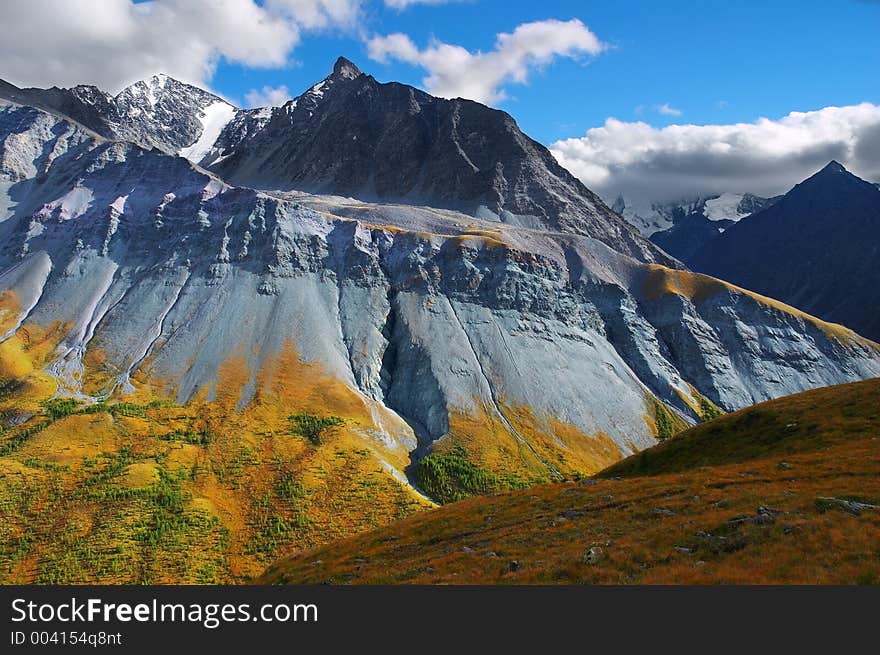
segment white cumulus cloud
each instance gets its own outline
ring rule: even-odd
[[[263,4],[252,0],[157,0],[136,4],[129,0],[10,0],[0,3],[0,23],[4,28],[0,46],[1,74],[12,83],[33,86],[95,84],[108,91],[116,91],[130,82],[163,72],[184,81],[205,85],[212,77],[220,58],[252,67],[278,67],[286,64],[293,48],[299,43],[304,30],[351,26],[360,11],[360,0],[266,0]]]
[[[671,201],[686,197],[726,192],[741,193],[748,192],[768,196],[783,193],[834,159],[865,179],[880,181],[880,106],[863,102],[858,105],[825,108],[815,111],[793,112],[777,120],[762,118],[754,122],[723,125],[672,125],[658,129],[644,122],[625,122],[609,117],[603,126],[590,129],[583,137],[561,140],[551,145],[551,150],[559,162],[577,176],[589,187],[610,200],[620,193],[630,198],[657,201]]]
[[[266,0],[264,4],[269,11],[275,14],[285,16],[300,26],[310,29],[324,28],[335,25],[353,27],[358,23],[361,15],[362,0]]]
[[[367,44],[369,57],[382,63],[394,59],[422,67],[429,73],[423,80],[426,89],[433,94],[445,97],[462,97],[490,104],[501,102],[506,96],[503,86],[510,83],[523,84],[527,82],[530,71],[550,63],[557,57],[573,57],[598,54],[608,47],[578,19],[568,21],[546,20],[521,24],[511,33],[501,33],[496,36],[494,51],[486,52],[471,52],[460,46],[433,40],[425,49],[419,49],[407,35],[399,33],[371,38]]]
[[[247,106],[251,108],[271,106],[280,106],[284,104],[292,98],[287,86],[283,85],[276,87],[267,86],[262,86],[262,89],[252,89],[245,94],[245,99]]]
[[[683,112],[681,110],[671,106],[668,102],[660,105],[656,106],[656,111],[661,114],[665,115],[674,116],[681,116]]]

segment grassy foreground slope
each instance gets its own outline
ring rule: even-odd
[[[292,347],[284,350],[260,384],[260,391],[245,408],[236,406],[249,375],[243,363],[232,357],[221,369],[210,403],[203,395],[182,406],[168,400],[172,394],[151,390],[151,381],[139,380],[139,392],[93,404],[53,396],[58,385],[46,371],[46,362],[67,330],[63,325],[43,331],[31,325],[0,344],[0,584],[27,583],[69,584],[232,583],[250,580],[278,557],[383,525],[430,506],[389,472],[409,460],[406,451],[392,450],[373,434],[373,418],[363,401],[316,365],[304,364]]]
[[[385,528],[302,553],[276,563],[258,580],[264,583],[515,583],[880,583],[880,425],[880,379],[810,391],[758,405],[695,427],[645,453],[626,459],[591,480],[547,485],[467,500],[415,515]]]
[[[682,434],[612,465],[597,476],[603,478],[672,473],[781,455],[790,455],[843,445],[867,436],[871,437],[880,435],[880,378],[855,383],[833,386],[762,403],[712,421],[696,425]]]

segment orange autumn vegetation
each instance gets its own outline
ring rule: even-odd
[[[45,367],[55,349],[71,327],[57,322],[47,327],[29,326],[20,327],[10,338],[0,342],[0,425],[18,421],[19,417],[40,411],[40,402],[55,393],[57,386],[53,378],[45,371]],[[14,328],[15,320],[3,322],[0,326],[0,331]]]
[[[619,460],[622,452],[606,434],[585,434],[573,425],[551,416],[538,416],[531,407],[520,404],[501,404],[500,409],[516,434],[512,433],[498,415],[498,411],[475,401],[477,411],[455,412],[449,416],[449,432],[434,445],[433,452],[444,453],[458,446],[463,447],[474,464],[498,477],[500,488],[517,488],[563,478],[590,475]]]
[[[392,448],[379,439],[369,408],[360,396],[316,365],[303,363],[291,344],[269,358],[259,371],[249,370],[245,356],[233,356],[222,365],[214,386],[183,407],[167,400],[174,385],[141,371],[136,377],[137,392],[96,405],[51,401],[57,385],[43,368],[64,331],[59,325],[43,331],[31,325],[0,345],[0,410],[4,416],[0,450],[0,583],[233,583],[250,579],[277,557],[383,525],[431,505],[390,475],[388,468],[402,469],[409,461],[405,450]],[[322,431],[320,443],[313,443],[292,431],[288,416],[303,413],[338,416],[344,423]],[[84,387],[105,385],[107,376],[100,353],[86,360]],[[241,408],[242,390],[255,375],[259,392]]]
[[[788,584],[880,584],[880,379],[810,391],[765,403],[704,423],[623,462],[590,481],[549,484],[465,500],[410,517],[395,524],[276,562],[258,581],[262,583],[417,584]],[[863,509],[849,510],[855,500]]]

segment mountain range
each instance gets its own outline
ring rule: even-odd
[[[219,368],[231,353],[243,352],[250,375],[240,393],[243,404],[255,393],[258,376],[290,342],[305,361],[318,362],[377,411],[407,421],[386,436],[407,449],[473,436],[489,424],[507,448],[527,448],[513,469],[553,474],[555,456],[530,443],[541,426],[557,420],[578,435],[572,449],[606,438],[616,458],[652,442],[658,406],[689,422],[700,418],[703,397],[726,410],[806,388],[874,374],[880,369],[875,346],[847,332],[713,279],[692,274],[639,236],[554,162],[546,149],[522,135],[509,115],[466,101],[442,101],[400,84],[380,84],[341,58],[330,76],[281,108],[233,112],[214,143],[207,147],[205,112],[221,100],[161,75],[111,97],[92,89],[5,91],[3,154],[7,214],[0,257],[3,286],[17,295],[21,322],[70,324],[51,369],[65,392],[86,396],[130,389],[132,374],[148,365],[150,374],[171,385],[179,402],[215,385]],[[379,186],[381,160],[411,173]],[[346,199],[358,190],[394,198],[394,203]],[[198,150],[208,170],[172,154]],[[252,181],[263,174],[263,192],[225,180]],[[96,348],[103,354],[97,371],[85,364]],[[436,201],[434,206],[402,202],[417,189],[419,202]],[[489,209],[489,189],[506,190]],[[477,452],[496,446],[475,438]],[[385,157],[383,147],[410,158]],[[529,415],[516,428],[517,412]],[[87,391],[89,376],[101,379]],[[290,190],[301,182],[309,191]]]
[[[844,324],[872,339],[880,339],[880,265],[880,189],[874,184],[856,177],[835,160],[818,172],[796,186],[771,206],[751,215],[682,257],[692,268],[720,277],[758,292],[787,302],[826,320]]]
[[[600,239],[621,252],[667,265],[674,262],[631,229],[575,177],[558,165],[548,150],[522,133],[510,115],[471,101],[438,99],[412,87],[395,83],[381,84],[341,57],[329,76],[281,107],[239,110],[213,94],[162,75],[131,85],[113,97],[90,85],[66,89],[20,89],[0,82],[0,93],[10,100],[50,110],[73,119],[105,138],[128,141],[186,157],[232,183],[258,189],[291,190],[357,197],[362,200],[401,202],[461,210],[488,220],[534,228],[570,232]]]
[[[723,193],[721,194],[691,197],[669,202],[662,202],[628,199],[624,194],[619,194],[611,205],[612,209],[640,232],[644,237],[653,239],[654,235],[670,234],[677,226],[686,221],[690,226],[699,225],[699,229],[710,231],[715,235],[741,219],[774,203],[779,197],[765,198],[747,193]]]
[[[767,199],[749,195],[723,194],[717,198],[683,207],[679,205],[672,213],[672,225],[665,229],[654,232],[648,237],[651,241],[682,262],[688,263],[693,255],[708,242],[724,232],[729,227],[750,214],[772,205],[778,198]]]
[[[428,497],[437,501],[591,473],[719,413],[806,389],[880,375],[880,346],[845,328],[716,278],[693,272],[643,237],[557,163],[543,146],[525,136],[508,114],[465,100],[441,100],[399,83],[381,84],[341,57],[328,77],[282,107],[241,111],[207,92],[160,75],[111,96],[92,87],[39,90],[0,85],[0,418],[11,471],[48,452],[65,460],[71,486],[92,456],[119,451],[127,470],[149,471],[149,490],[186,484],[194,507],[208,508],[233,531],[262,525],[260,548],[286,534],[286,546],[319,543],[359,527],[337,524],[339,510],[352,517],[388,516]],[[100,424],[106,442],[67,452],[64,425]],[[177,442],[193,459],[190,479],[176,478]],[[261,497],[240,479],[247,467],[262,467],[249,480],[274,480]],[[344,476],[338,457],[360,462],[357,475]],[[320,510],[323,529],[299,532]],[[264,551],[238,540],[244,558]],[[271,523],[265,506],[275,503],[280,515]],[[133,440],[141,450],[118,450]],[[383,495],[364,495],[362,483]]]

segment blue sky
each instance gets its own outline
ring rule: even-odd
[[[493,49],[496,33],[509,32],[523,23],[551,18],[562,20],[578,18],[610,48],[594,57],[560,58],[529,75],[529,83],[504,85],[510,97],[497,105],[512,114],[528,134],[545,143],[584,132],[612,115],[623,120],[643,120],[659,127],[673,123],[726,123],[780,117],[791,111],[880,101],[880,3],[851,0],[782,0],[738,2],[712,0],[651,2],[627,0],[553,1],[534,2],[491,0],[472,0],[442,5],[414,5],[400,11],[377,4],[366,6],[362,28],[368,35],[404,32],[421,48],[434,38],[475,51]],[[380,63],[369,60],[363,40],[357,33],[332,30],[306,36],[292,54],[293,64],[282,68],[252,68],[221,62],[211,84],[216,90],[242,103],[248,89],[284,85],[295,95],[323,77],[337,55],[344,54],[381,81],[397,80],[422,87],[423,69],[401,62]],[[681,115],[663,115],[653,108],[666,103]]]

